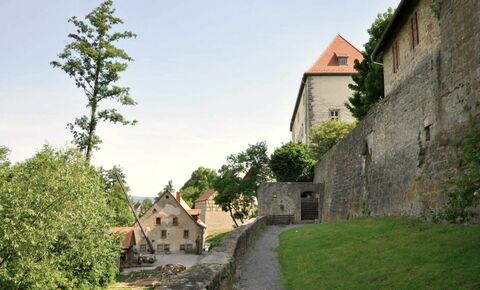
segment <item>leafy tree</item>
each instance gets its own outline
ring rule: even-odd
[[[311,147],[313,151],[317,158],[319,158],[329,150],[336,144],[356,126],[356,123],[349,123],[337,120],[330,120],[319,124],[313,125],[310,131]]]
[[[153,201],[149,198],[144,198],[140,206],[140,215],[138,216],[143,216],[143,215],[147,210],[153,206]]]
[[[229,212],[237,227],[239,220],[242,224],[248,218],[254,204],[257,190],[260,184],[270,179],[271,173],[269,166],[269,158],[267,154],[267,146],[265,142],[260,142],[254,145],[250,145],[245,151],[235,154],[230,155],[227,159],[227,164],[222,166],[219,171],[219,175],[214,182],[214,188],[219,192],[215,199],[215,203],[221,206],[223,211]]]
[[[117,269],[116,263],[120,249],[118,239],[107,236],[109,211],[104,190],[104,183],[98,172],[90,166],[83,156],[76,150],[56,151],[49,147],[45,147],[32,158],[2,169],[7,174],[0,174],[0,269],[0,289],[93,289],[106,286],[115,276]]]
[[[200,166],[196,170],[192,172],[190,179],[183,185],[180,191],[186,202],[191,206],[192,206],[197,199],[205,192],[209,189],[213,187],[213,183],[217,176],[215,170],[207,168]]]
[[[384,97],[384,87],[383,66],[374,63],[371,58],[374,50],[383,33],[393,17],[393,9],[389,8],[385,13],[376,15],[377,17],[368,32],[370,36],[369,40],[364,46],[366,50],[362,53],[364,58],[360,63],[357,59],[355,62],[354,67],[358,72],[352,76],[354,83],[349,85],[349,88],[353,91],[353,95],[345,104],[355,118],[362,120],[367,114],[371,107]],[[383,54],[379,54],[377,57],[377,62],[383,62]]]
[[[135,220],[127,200],[125,198],[124,194],[120,185],[116,177],[118,175],[124,185],[127,192],[131,191],[130,190],[126,182],[126,177],[123,171],[120,167],[114,166],[111,170],[106,170],[100,169],[105,182],[105,190],[107,194],[107,203],[112,211],[112,215],[110,219],[110,225],[115,226],[125,226],[132,225],[135,221]]]
[[[173,193],[175,192],[175,189],[173,185],[173,181],[171,180],[169,180],[167,184],[164,186],[163,190],[158,193],[156,198],[155,199],[155,203],[164,193],[168,192]]]
[[[134,125],[137,121],[128,121],[115,109],[100,109],[100,105],[103,101],[110,100],[116,101],[123,105],[135,105],[136,103],[129,95],[129,88],[115,85],[119,78],[119,74],[127,69],[127,62],[134,60],[123,50],[113,44],[122,39],[128,39],[137,36],[130,31],[112,32],[113,26],[124,23],[121,19],[114,16],[113,0],[106,0],[85,17],[86,22],[74,17],[70,18],[69,22],[73,23],[77,31],[68,35],[71,41],[58,56],[60,60],[51,62],[52,66],[59,68],[72,78],[73,78],[77,87],[83,90],[88,100],[87,105],[90,111],[88,116],[84,115],[67,125],[73,135],[73,142],[85,155],[90,161],[94,149],[98,149],[101,139],[96,133],[97,125],[100,121]]]
[[[300,142],[290,142],[278,148],[274,152],[271,156],[270,165],[272,171],[275,177],[278,182],[308,182],[313,181],[313,167],[315,163],[315,157],[310,147]]]

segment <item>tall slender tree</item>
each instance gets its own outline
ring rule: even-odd
[[[126,70],[128,62],[134,60],[123,50],[114,45],[118,40],[137,37],[134,33],[129,31],[113,32],[113,27],[124,22],[114,15],[113,0],[106,0],[86,16],[84,21],[72,16],[69,20],[76,28],[75,32],[68,35],[71,41],[58,56],[59,60],[52,61],[51,65],[62,70],[74,80],[77,87],[83,90],[87,98],[87,107],[90,113],[75,119],[74,123],[70,123],[66,126],[73,134],[73,143],[85,154],[87,161],[91,159],[94,149],[98,149],[101,142],[100,137],[96,134],[97,126],[100,121],[134,125],[136,120],[131,121],[127,120],[115,108],[101,109],[100,105],[102,101],[109,100],[117,101],[122,105],[133,105],[137,103],[129,96],[129,88],[115,85],[120,77],[120,73]]]
[[[384,98],[384,89],[383,66],[373,62],[371,58],[373,52],[384,31],[392,19],[394,10],[390,7],[385,13],[376,15],[377,17],[368,32],[370,36],[369,41],[364,45],[365,49],[362,62],[355,60],[354,67],[358,72],[352,76],[354,83],[349,85],[349,87],[353,92],[353,94],[345,104],[352,114],[358,120],[362,120],[367,114],[371,107],[377,103],[380,99]],[[383,62],[383,54],[379,54],[376,61]]]

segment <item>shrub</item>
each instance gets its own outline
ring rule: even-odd
[[[277,181],[282,182],[309,182],[313,180],[313,167],[315,163],[314,154],[308,146],[299,142],[296,143],[290,142],[278,148],[274,152],[271,156],[270,166]]]
[[[317,158],[319,158],[329,150],[336,144],[356,126],[356,123],[348,123],[343,121],[335,120],[330,120],[319,124],[312,126],[310,133],[310,141],[311,147],[313,151]]]

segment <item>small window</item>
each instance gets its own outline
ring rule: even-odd
[[[185,239],[188,239],[189,237],[189,230],[184,230],[184,235],[183,235]]]
[[[162,239],[166,239],[167,237],[167,230],[162,230],[161,233],[161,237]]]
[[[140,251],[141,253],[145,253],[146,251],[146,245],[145,244],[141,244],[140,247]]]
[[[159,252],[163,252],[164,248],[164,244],[158,244],[157,247],[157,251]]]
[[[180,246],[180,250],[185,250],[185,244],[181,244]]]
[[[168,244],[164,244],[164,250],[165,252],[169,252],[170,250],[170,245]]]
[[[431,139],[431,125],[429,125],[425,127],[425,139],[426,141],[430,141]]]
[[[410,21],[410,25],[411,45],[412,49],[415,49],[416,45],[417,47],[419,43],[419,36],[418,19],[417,12],[415,12],[411,18]]]
[[[161,218],[160,217],[156,217],[156,225],[161,225]]]
[[[173,224],[174,226],[178,226],[178,217],[173,217]]]
[[[339,120],[339,110],[330,110],[329,113],[330,120]]]
[[[169,195],[165,195],[167,196],[164,198],[169,199]]]
[[[400,56],[399,45],[398,41],[395,41],[392,47],[392,52],[393,68],[393,72],[396,73],[397,73],[399,68],[400,62]]]
[[[348,65],[347,58],[345,57],[339,57],[338,60],[340,66],[346,66]]]

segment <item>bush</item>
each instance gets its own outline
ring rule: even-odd
[[[108,237],[107,233],[110,211],[106,205],[106,199],[104,189],[105,185],[99,173],[89,165],[79,152],[73,150],[56,151],[46,146],[32,158],[12,166],[5,162],[0,162],[0,258],[0,289],[92,289],[105,286],[114,278],[117,270],[116,264],[120,248],[118,240]]]
[[[310,141],[311,147],[314,153],[318,159],[329,150],[336,144],[356,126],[356,123],[348,123],[343,121],[335,120],[331,120],[312,126],[310,133]]]
[[[290,142],[278,148],[274,152],[271,156],[270,167],[277,181],[282,182],[309,182],[313,180],[313,167],[315,163],[314,154],[308,146],[300,142],[294,143],[295,142]]]
[[[463,140],[460,145],[460,148],[463,154],[461,173],[450,181],[445,188],[448,197],[448,201],[446,206],[440,214],[440,217],[450,222],[457,223],[461,223],[466,222],[473,216],[472,209],[480,204],[480,131],[476,130],[472,130]]]

